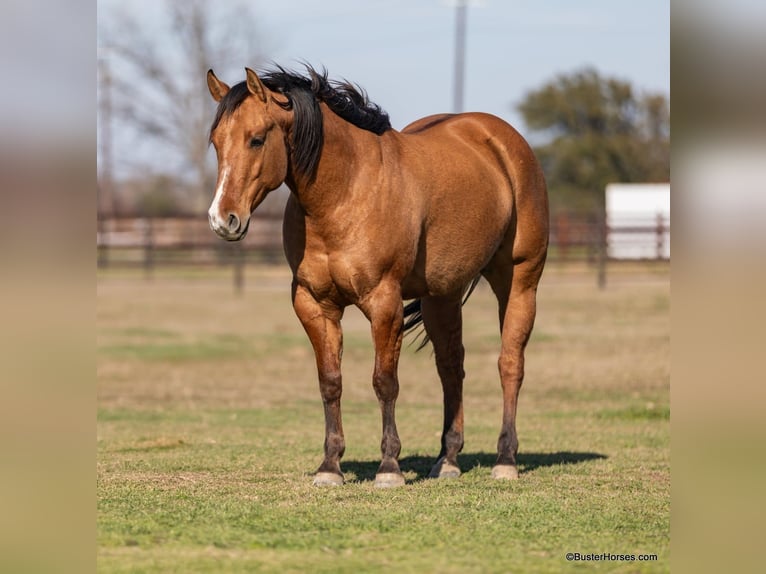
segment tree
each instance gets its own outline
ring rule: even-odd
[[[190,198],[193,208],[199,208],[207,202],[215,183],[215,166],[208,148],[207,133],[215,109],[205,84],[206,71],[213,66],[224,75],[241,73],[244,66],[256,67],[260,61],[256,47],[257,34],[252,13],[245,5],[227,3],[227,11],[221,4],[199,0],[166,0],[164,6],[166,18],[153,31],[147,31],[149,21],[140,21],[123,10],[110,13],[104,30],[100,33],[101,58],[108,60],[111,73],[102,77],[100,87],[105,90],[105,82],[109,82],[114,118],[124,130],[133,129],[141,139],[150,140],[152,151],[166,163],[165,174],[183,179],[199,193]],[[137,171],[146,171],[147,167],[139,164],[132,167]]]
[[[528,93],[518,108],[527,126],[543,144],[534,147],[546,175],[553,210],[602,211],[604,202],[604,189],[609,182],[644,182],[669,180],[669,103],[665,96],[657,94],[637,95],[630,84],[613,78],[602,78],[594,69],[587,69],[568,75],[561,75],[539,89]]]

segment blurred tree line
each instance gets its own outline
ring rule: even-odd
[[[533,146],[545,172],[553,212],[567,211],[599,213],[604,209],[604,191],[607,184],[613,182],[668,182],[670,177],[670,128],[668,99],[662,94],[638,94],[628,82],[599,75],[594,69],[585,69],[571,74],[560,75],[540,88],[530,92],[518,106],[533,141],[542,142]]]

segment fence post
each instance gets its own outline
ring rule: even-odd
[[[143,218],[144,226],[144,265],[145,279],[149,280],[153,278],[154,256],[153,233],[152,217]]]
[[[598,287],[601,291],[606,288],[606,274],[608,239],[608,228],[605,214],[603,214],[598,226],[598,243],[597,250],[598,264],[597,277]]]
[[[244,284],[244,251],[242,243],[240,242],[234,246],[233,254],[234,258],[233,266],[234,270],[233,276],[234,286],[234,290],[237,295],[242,295]]]
[[[664,237],[665,230],[664,227],[664,219],[662,213],[657,213],[656,236],[656,246],[657,250],[656,259],[661,261],[663,257]]]
[[[566,215],[559,214],[556,220],[558,245],[559,249],[559,256],[562,263],[568,261],[569,251],[569,237],[568,216]]]
[[[108,241],[106,241],[105,228],[107,221],[103,216],[97,216],[97,230],[98,238],[102,241],[97,241],[97,268],[104,268],[108,267]]]

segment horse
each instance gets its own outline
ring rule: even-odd
[[[404,334],[424,327],[424,345],[430,340],[443,392],[443,425],[440,451],[429,477],[452,478],[460,476],[457,456],[464,444],[462,306],[481,276],[487,280],[498,301],[501,347],[498,362],[504,410],[492,478],[518,479],[516,415],[518,398],[524,375],[524,355],[536,315],[536,293],[547,255],[549,219],[547,192],[542,168],[524,137],[502,119],[485,113],[440,114],[423,118],[398,131],[392,128],[388,115],[357,84],[329,79],[326,68],[319,72],[307,64],[305,74],[277,66],[259,73],[245,67],[246,80],[231,87],[207,71],[207,86],[218,107],[208,136],[218,158],[217,187],[208,213],[210,227],[222,239],[235,242],[246,236],[251,215],[268,193],[284,183],[291,190],[283,218],[283,248],[292,273],[292,305],[313,347],[325,420],[324,459],[314,475],[313,485],[332,486],[345,483],[340,464],[345,448],[341,411],[342,316],[347,305],[356,305],[370,322],[375,355],[372,383],[382,415],[381,461],[374,480],[375,487],[394,487],[406,484],[398,462],[401,446],[395,419],[395,406],[399,390],[398,363]]]

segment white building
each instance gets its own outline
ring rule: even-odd
[[[670,259],[670,183],[653,184],[608,184],[606,190],[607,253],[609,258],[620,259]]]

